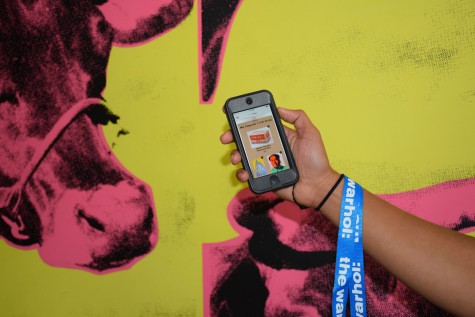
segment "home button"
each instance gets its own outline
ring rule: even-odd
[[[276,176],[274,175],[270,177],[270,181],[272,186],[280,185],[280,183],[281,183],[279,178]]]

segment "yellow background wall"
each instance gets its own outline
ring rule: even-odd
[[[101,276],[75,270],[50,267],[41,261],[36,252],[15,249],[0,240],[0,316],[125,316],[202,316],[202,243],[223,241],[236,236],[226,217],[226,207],[233,196],[245,186],[234,180],[235,167],[228,160],[232,146],[221,146],[218,137],[228,126],[220,107],[228,97],[260,89],[272,90],[278,105],[306,111],[322,132],[332,164],[373,192],[390,193],[420,188],[445,181],[475,176],[475,147],[472,138],[475,134],[475,2],[471,0],[449,1],[433,0],[415,1],[309,1],[255,0],[243,2],[234,21],[214,102],[210,105],[200,105],[198,93],[198,30],[196,5],[189,17],[173,31],[143,46],[113,49],[108,69],[108,82],[105,96],[111,109],[121,117],[119,124],[103,128],[108,140],[122,164],[153,188],[161,238],[154,251],[129,270]],[[122,127],[131,133],[125,136],[115,136]],[[348,132],[356,141],[348,142]]]

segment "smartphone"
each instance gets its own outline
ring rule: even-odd
[[[258,194],[293,185],[298,181],[299,174],[286,137],[272,94],[267,89],[229,98],[225,104],[225,111],[236,143],[241,155],[243,167],[249,174],[249,187],[253,192]]]

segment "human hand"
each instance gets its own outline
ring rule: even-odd
[[[284,127],[299,173],[299,180],[295,186],[294,195],[300,205],[311,207],[316,207],[321,201],[328,191],[338,178],[339,174],[331,168],[319,131],[312,123],[303,110],[291,110],[282,108],[278,108],[279,114],[284,121],[293,125],[295,129]],[[282,198],[293,202],[292,193],[292,187],[275,190],[275,193]],[[249,180],[249,173],[242,168],[239,168],[236,173],[237,179],[244,183]],[[229,130],[221,135],[220,139],[223,144],[228,144],[234,141],[231,131]],[[241,156],[238,150],[233,150],[230,157],[232,164],[236,165],[241,162]]]

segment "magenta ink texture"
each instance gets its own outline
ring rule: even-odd
[[[226,242],[204,245],[203,251],[205,316],[331,316],[331,297],[333,285],[337,230],[322,214],[310,209],[300,210],[296,205],[280,199],[273,194],[255,195],[245,188],[228,205],[228,219],[239,236]],[[475,181],[471,179],[448,182],[417,190],[395,194],[379,195],[384,199],[405,210],[429,221],[460,232],[472,232],[475,228],[475,208],[468,198],[475,189]],[[377,316],[450,316],[405,286],[370,257],[365,256],[368,315]]]
[[[0,200],[8,202],[0,209],[0,236],[12,246],[20,248],[36,248],[43,261],[53,266],[81,269],[100,274],[130,267],[153,249],[158,239],[158,227],[151,188],[133,175],[117,161],[105,141],[100,124],[114,123],[120,118],[100,105],[92,105],[75,116],[54,142],[46,145],[47,151],[22,189],[16,208],[8,204],[12,186],[17,187],[33,157],[45,144],[45,137],[57,126],[65,122],[64,114],[77,103],[88,98],[100,98],[106,84],[107,63],[112,45],[138,45],[170,30],[180,23],[190,12],[194,1],[135,1],[133,7],[129,1],[73,1],[43,0],[31,1],[14,0],[0,2],[0,124]]]

